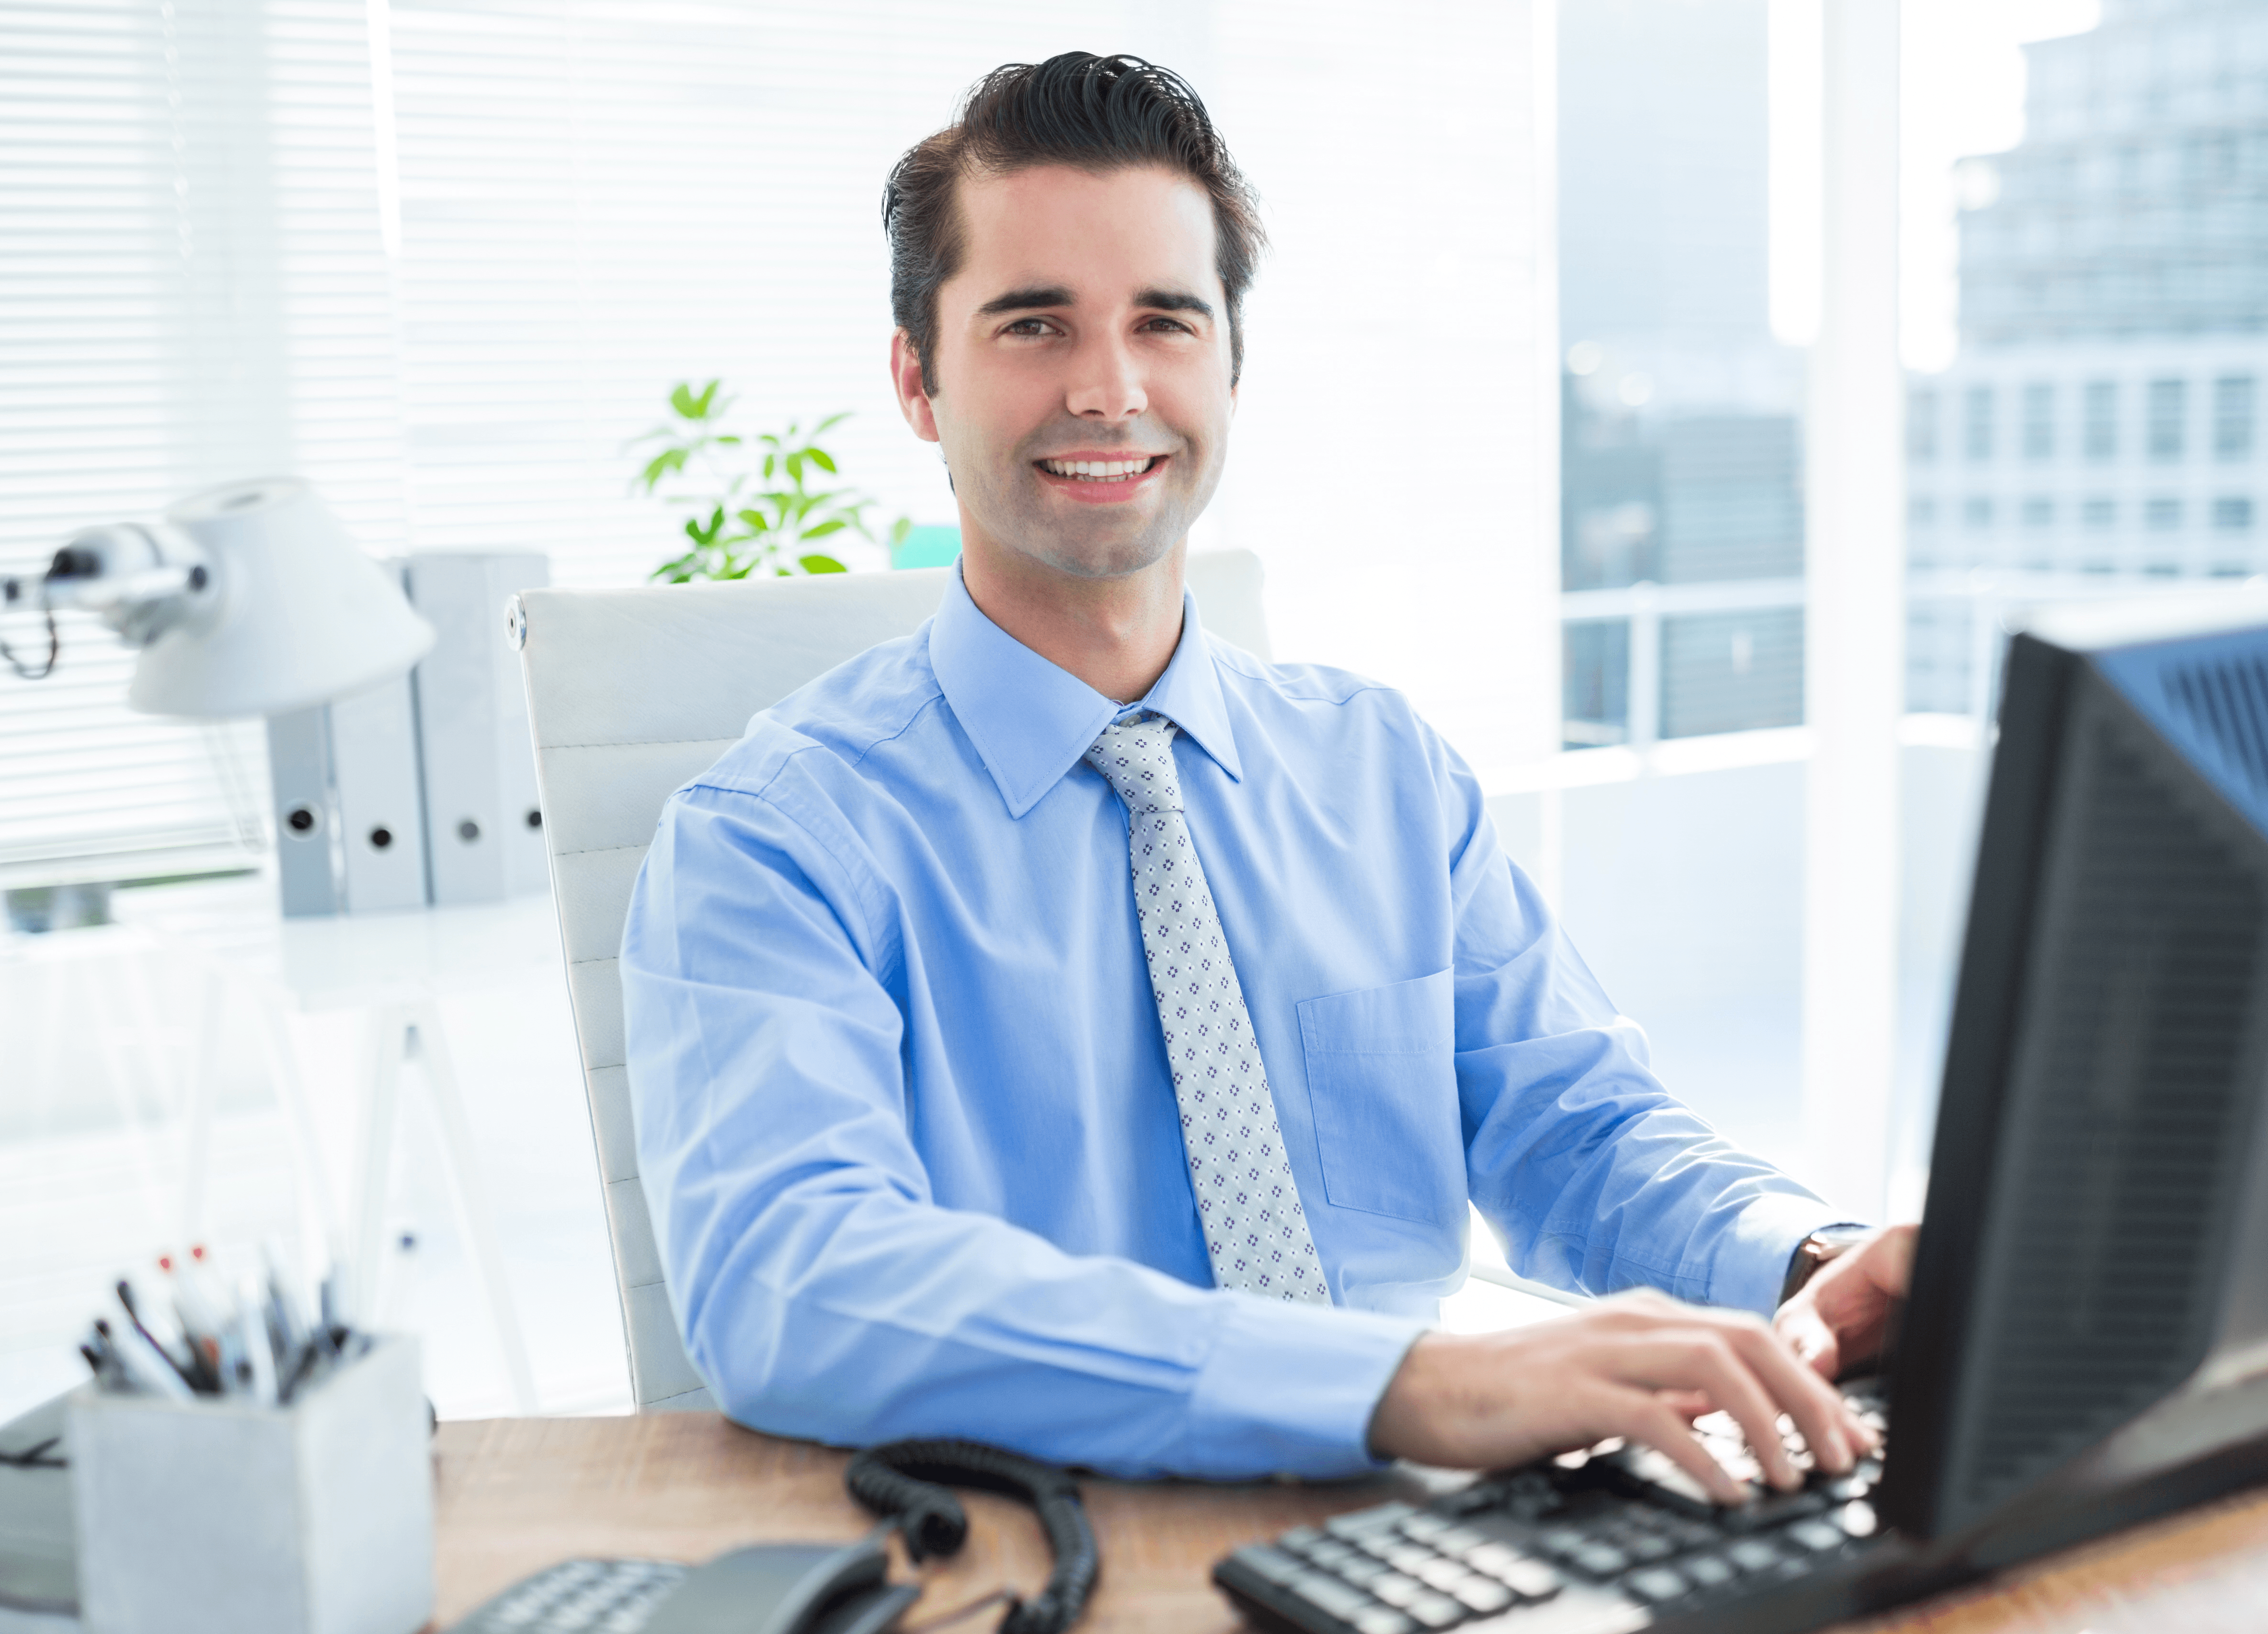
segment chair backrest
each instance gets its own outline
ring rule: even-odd
[[[903,571],[600,591],[532,588],[515,598],[514,627],[520,646],[551,874],[622,1306],[634,1399],[639,1410],[711,1407],[711,1399],[683,1349],[637,1173],[616,962],[631,888],[668,795],[712,764],[743,732],[750,716],[872,645],[911,632],[938,607],[953,568]],[[1208,629],[1265,658],[1269,653],[1257,557],[1238,550],[1190,556],[1187,569]]]

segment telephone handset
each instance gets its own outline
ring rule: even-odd
[[[852,1498],[888,1524],[853,1545],[770,1543],[747,1546],[696,1567],[653,1561],[578,1559],[550,1567],[505,1591],[453,1627],[450,1634],[892,1634],[921,1592],[920,1585],[887,1582],[887,1527],[898,1528],[914,1562],[955,1554],[966,1540],[968,1520],[959,1502],[937,1482],[967,1485],[1020,1498],[1035,1509],[1056,1562],[1046,1586],[1028,1601],[1010,1594],[998,1634],[1064,1634],[1081,1616],[1099,1571],[1099,1557],[1074,1479],[1063,1471],[983,1444],[960,1440],[900,1441],[856,1454],[844,1476]]]

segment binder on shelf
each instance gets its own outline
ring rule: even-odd
[[[347,698],[268,719],[268,734],[283,912],[290,917],[422,907],[429,895],[416,723],[410,679],[406,675]]]
[[[423,806],[430,900],[436,904],[484,902],[548,888],[549,873],[525,697],[513,654],[504,637],[504,607],[512,594],[549,584],[548,559],[539,552],[417,553],[407,560],[411,602],[437,631],[436,644],[411,675],[423,769]]]

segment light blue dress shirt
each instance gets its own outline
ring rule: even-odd
[[[620,963],[643,1183],[689,1354],[727,1413],[755,1428],[840,1443],[961,1434],[1121,1476],[1344,1475],[1369,1468],[1367,1420],[1404,1352],[1465,1275],[1469,1197],[1522,1275],[1595,1293],[1646,1283],[1692,1300],[1769,1311],[1795,1246],[1836,1215],[1791,1180],[1717,1136],[1649,1073],[1642,1034],[1610,1004],[1528,880],[1506,857],[1471,772],[1396,692],[1334,669],[1267,663],[1203,632],[1192,597],[1174,658],[1140,706],[1171,718],[1188,819],[1247,998],[1292,1169],[1336,1306],[1291,1305],[1212,1286],[1132,901],[1124,807],[1082,754],[1122,708],[1007,636],[974,605],[956,575],[932,622],[841,666],[753,719],[745,740],[668,801],[635,891]]]

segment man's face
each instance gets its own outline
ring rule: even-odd
[[[934,396],[926,394],[902,334],[893,355],[901,401],[917,434],[941,442],[964,518],[964,545],[1084,578],[1122,577],[1153,565],[1181,542],[1218,486],[1233,405],[1225,294],[1215,269],[1211,203],[1198,185],[1167,170],[1145,166],[1099,174],[1050,166],[961,180],[956,198],[965,247],[960,271],[939,291]]]

